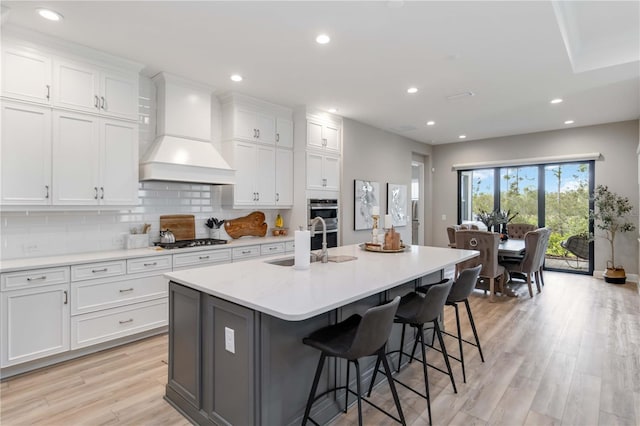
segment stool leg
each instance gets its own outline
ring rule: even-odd
[[[485,362],[482,351],[477,331],[475,325],[473,317],[468,299],[465,299],[464,301],[466,308],[468,316],[472,329],[480,355],[482,362]]]
[[[378,352],[378,360],[376,364],[378,366],[381,360],[384,366],[385,372],[392,394],[399,416],[402,425],[406,425],[406,423],[400,403],[396,388],[394,383],[389,365],[385,352],[384,348]]]
[[[350,363],[347,359],[346,383],[345,386],[346,387],[345,392],[345,400],[344,413],[346,413],[348,408],[349,388],[350,382],[349,384],[350,372]]]
[[[433,321],[438,338],[442,351],[445,362],[451,381],[454,393],[457,393],[457,390],[451,368],[448,355],[440,329],[437,319]]]
[[[416,333],[416,337],[415,339],[413,348],[411,352],[411,356],[409,360],[409,363],[412,363],[411,362],[415,356],[415,352],[419,341],[421,340],[423,343],[424,345],[424,340],[423,331],[417,331]],[[421,335],[420,340],[418,337],[418,333],[422,334]],[[417,326],[416,329],[418,330]]]
[[[379,369],[381,361],[380,357],[378,357],[373,373],[368,391],[367,396],[370,397],[371,395],[372,389],[375,383],[375,379]],[[382,353],[385,353],[385,349],[386,345],[381,349]]]
[[[406,324],[404,323],[403,322],[402,328],[401,339],[399,355],[398,362],[398,366],[396,371],[398,372],[400,371],[401,363],[404,347],[404,341],[406,328]],[[409,363],[410,361],[411,363],[411,357],[410,359]]]
[[[418,326],[419,336],[423,337],[418,337],[421,341],[421,353],[422,357],[423,373],[425,384],[425,388],[427,404],[429,421],[429,425],[433,424],[432,423],[432,417],[430,403],[430,397],[428,377],[426,356],[425,349],[423,332],[422,325]]]
[[[304,416],[302,422],[302,426],[306,425],[307,421],[309,418],[310,411],[313,404],[323,367],[326,356],[325,353],[321,353],[320,359],[317,367],[312,386],[305,410]]]
[[[466,376],[464,358],[463,347],[461,333],[461,329],[459,316],[459,312],[457,303],[454,303],[453,306],[455,310],[456,321],[457,329],[457,335],[459,347],[461,366],[462,364],[463,382],[466,383]]]
[[[358,426],[362,426],[362,413],[361,390],[361,377],[359,364],[358,360],[354,360],[353,362],[354,362],[356,368],[357,382],[357,394],[358,416]]]

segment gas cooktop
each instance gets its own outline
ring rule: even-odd
[[[185,248],[203,246],[215,245],[222,244],[226,244],[228,240],[209,238],[199,238],[201,239],[183,240],[177,241],[174,243],[165,243],[157,242],[153,244],[156,246],[161,247],[165,249],[170,249]]]

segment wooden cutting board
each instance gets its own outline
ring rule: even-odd
[[[174,234],[176,241],[195,239],[195,215],[160,215],[160,230],[163,231],[169,229]]]
[[[268,226],[264,221],[265,217],[264,213],[260,211],[256,211],[246,216],[225,221],[224,226],[225,230],[230,237],[236,239],[245,236],[257,236],[261,237],[265,236]]]

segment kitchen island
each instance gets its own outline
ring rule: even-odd
[[[337,261],[324,264],[315,261],[306,271],[270,263],[273,259],[259,259],[239,264],[220,265],[165,274],[170,281],[169,346],[169,371],[166,399],[196,424],[279,425],[298,424],[301,419],[318,357],[318,352],[302,344],[302,338],[318,328],[341,321],[354,313],[362,313],[368,308],[408,292],[421,283],[439,280],[445,268],[478,255],[476,251],[417,246],[411,246],[401,253],[379,253],[364,251],[357,244],[329,249],[330,258]],[[346,364],[339,360],[332,360],[324,372],[319,391],[344,383]],[[318,421],[325,422],[341,412],[331,393],[314,405],[312,416]],[[364,380],[371,376],[375,358],[362,364]],[[390,347],[397,348],[401,332],[398,326],[391,335]],[[413,338],[409,330],[405,339],[407,350],[411,348]]]

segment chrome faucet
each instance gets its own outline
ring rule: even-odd
[[[322,237],[321,261],[321,263],[328,263],[328,254],[326,236],[326,224],[323,218],[317,215],[314,219],[312,219],[310,224],[311,228],[311,237],[315,236],[315,225],[318,221],[322,223],[323,232]]]

